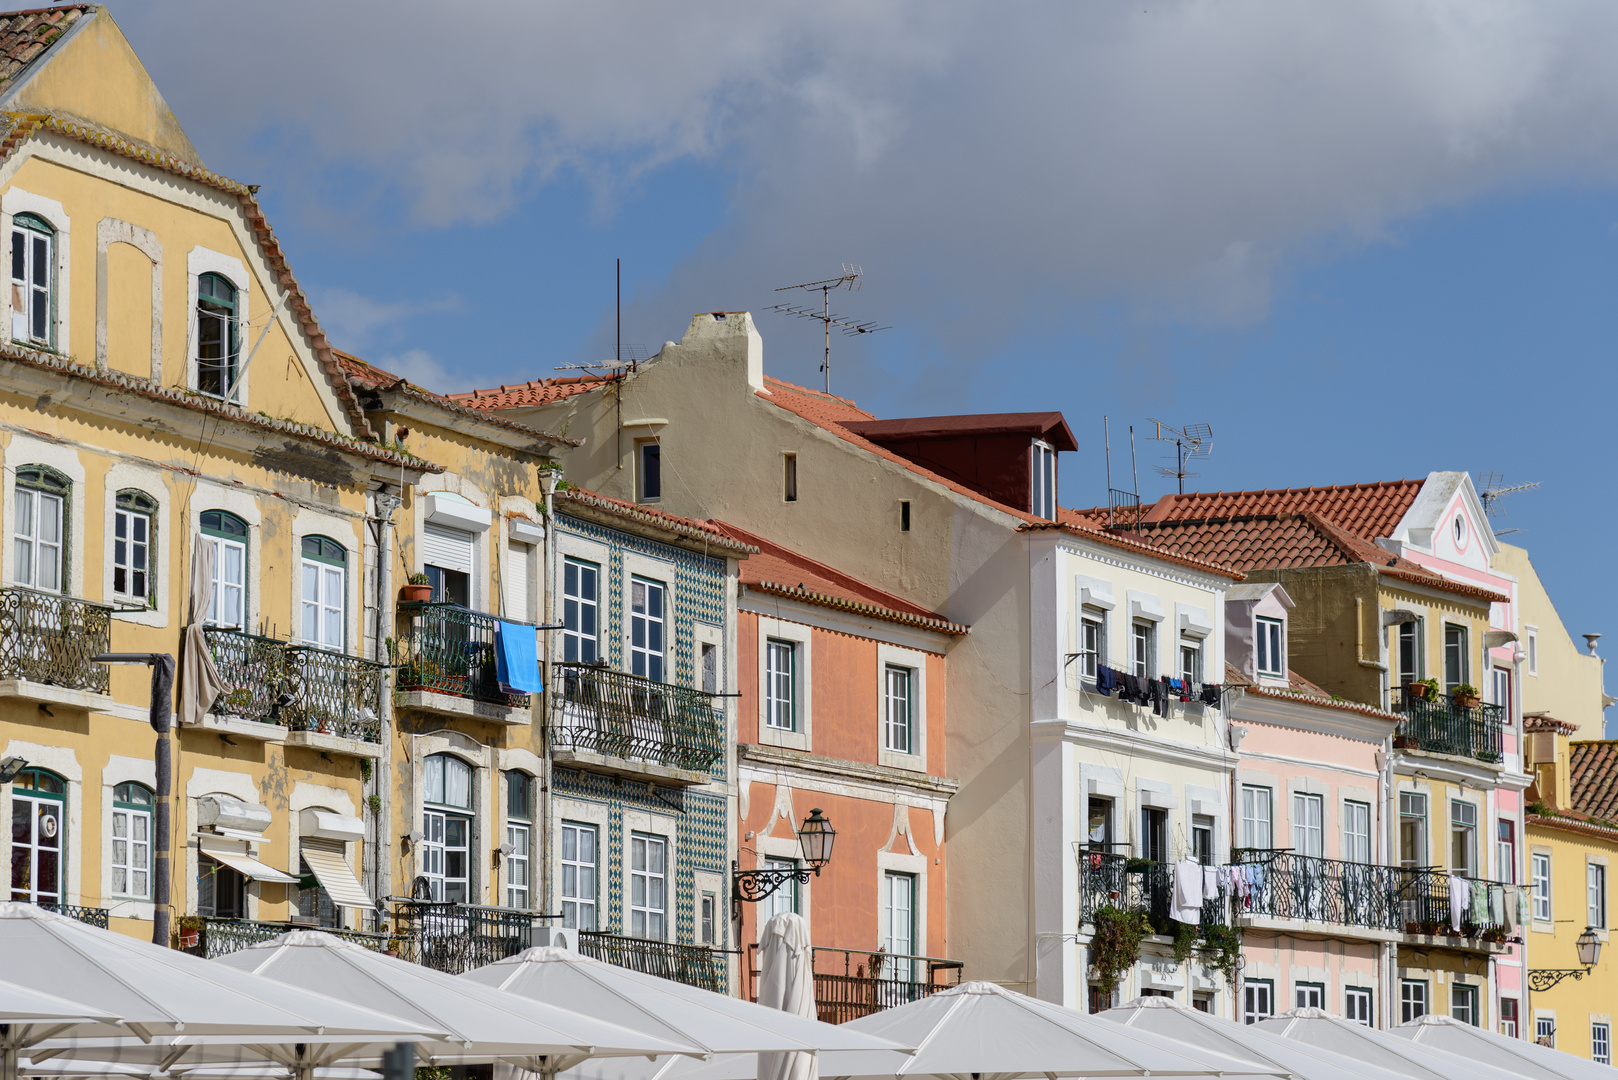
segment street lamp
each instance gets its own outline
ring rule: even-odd
[[[1599,961],[1602,943],[1594,928],[1588,926],[1575,942],[1578,961],[1584,967],[1572,969],[1538,969],[1529,971],[1530,988],[1535,991],[1543,991],[1552,988],[1565,978],[1582,979]]]
[[[741,901],[756,902],[766,898],[791,881],[807,885],[811,871],[816,877],[830,860],[836,833],[820,808],[814,808],[801,825],[798,834],[804,862],[799,866],[743,871],[735,860],[732,865],[733,887],[732,891],[733,913],[739,916]]]

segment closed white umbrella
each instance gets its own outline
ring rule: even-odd
[[[140,1047],[139,1058],[165,1064],[176,1048],[165,1044],[212,1039],[254,1044],[276,1060],[296,1061],[303,1052],[296,1048],[329,1043],[390,1044],[436,1033],[305,989],[294,989],[124,935],[96,928],[27,903],[0,903],[0,951],[11,970],[26,972],[33,987],[119,1019],[31,1029],[32,1035],[17,1036],[1,1080],[15,1080],[15,1050],[27,1046],[33,1062],[59,1057],[120,1060]]]
[[[781,912],[769,919],[762,930],[760,945],[760,975],[758,989],[758,1004],[796,1016],[816,1019],[811,936],[807,920],[795,913]],[[817,1068],[814,1054],[782,1052],[759,1054],[757,1080],[816,1080]]]
[[[1406,1080],[1405,1075],[1356,1061],[1349,1061],[1306,1044],[1257,1030],[1255,1025],[1246,1025],[1219,1018],[1163,997],[1141,997],[1099,1014],[1100,1018],[1115,1021],[1139,1033],[1160,1036],[1211,1049],[1250,1063],[1285,1070],[1296,1080]]]
[[[908,1004],[861,1017],[843,1026],[917,1046],[915,1054],[896,1068],[872,1054],[866,1062],[851,1054],[837,1065],[837,1076],[906,1077],[941,1077],[976,1080],[1011,1080],[1022,1077],[1068,1077],[1145,1076],[1286,1075],[1286,1069],[1254,1064],[1202,1047],[1172,1042],[983,982],[967,982]],[[832,1075],[822,1062],[822,1076]]]
[[[1612,1080],[1612,1067],[1532,1042],[1513,1038],[1454,1020],[1447,1016],[1428,1015],[1389,1030],[1389,1035],[1407,1039],[1422,1046],[1449,1052],[1476,1062],[1510,1070],[1532,1080]]]
[[[704,1053],[701,1048],[670,1038],[653,1037],[570,1009],[515,997],[494,988],[385,955],[319,931],[293,931],[212,962],[296,986],[315,986],[347,1000],[362,1000],[387,1015],[449,1033],[446,1039],[417,1043],[417,1056],[430,1065],[479,1064],[503,1061],[531,1071],[550,1073],[596,1056]]]
[[[1480,1063],[1440,1050],[1423,1046],[1330,1014],[1319,1008],[1301,1007],[1260,1022],[1257,1029],[1300,1042],[1346,1060],[1375,1066],[1415,1080],[1456,1080],[1459,1076],[1481,1080],[1524,1080],[1507,1067]]]

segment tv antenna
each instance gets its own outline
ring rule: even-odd
[[[1188,424],[1182,429],[1177,429],[1152,418],[1156,430],[1154,441],[1174,442],[1176,446],[1175,467],[1155,466],[1160,475],[1178,479],[1179,494],[1184,494],[1184,479],[1188,477],[1195,478],[1201,474],[1187,471],[1186,465],[1195,458],[1210,456],[1213,438],[1211,426],[1207,424]]]
[[[622,342],[621,327],[621,259],[615,259],[615,278],[616,282],[615,303],[615,360],[597,363],[559,365],[552,370],[592,370],[601,369],[634,371],[639,363],[650,358],[649,350],[642,344],[626,344]]]
[[[1129,491],[1113,488],[1110,461],[1110,418],[1104,415],[1104,446],[1109,497],[1108,529],[1121,528],[1139,530],[1141,511],[1138,490],[1138,474],[1135,468],[1135,448],[1133,426],[1129,427],[1133,489]]]
[[[1542,482],[1532,482],[1506,486],[1502,473],[1492,471],[1481,475],[1478,494],[1486,515],[1490,518],[1496,518],[1502,513],[1498,507],[1498,501],[1503,497],[1510,494],[1539,487]],[[1514,532],[1519,530],[1512,529],[1505,532]],[[1505,533],[1495,533],[1500,536]]]
[[[823,361],[820,369],[823,374],[825,392],[829,395],[830,345],[830,328],[838,326],[847,337],[877,332],[891,327],[878,325],[876,321],[859,322],[831,314],[829,310],[829,292],[839,289],[857,291],[861,288],[863,273],[861,266],[843,263],[843,275],[834,278],[777,288],[777,292],[794,290],[821,291],[823,295],[822,312],[814,312],[811,307],[785,304],[773,305],[770,310],[821,321],[825,332],[825,343]]]

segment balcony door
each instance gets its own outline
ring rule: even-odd
[[[13,781],[12,793],[11,900],[42,904],[60,904],[63,898],[63,865],[66,785],[62,778],[42,770],[27,769]]]
[[[884,938],[882,944],[889,956],[887,977],[895,981],[909,984],[917,981],[914,961],[907,958],[916,952],[915,898],[916,878],[913,874],[887,872],[884,876]]]
[[[433,589],[431,600],[438,603],[452,603],[464,607],[471,607],[471,585],[476,535],[470,532],[429,521],[423,524],[421,539],[423,569]]]
[[[1469,669],[1467,643],[1467,631],[1465,627],[1445,623],[1444,630],[1444,673],[1445,689],[1447,693],[1453,693],[1458,686],[1468,683]]]
[[[53,472],[37,466],[18,470],[13,519],[14,563],[13,579],[16,585],[53,593],[64,591],[64,510],[66,497],[70,489],[69,482]]]
[[[630,932],[633,937],[662,941],[666,938],[667,856],[667,840],[663,837],[633,833],[631,837],[630,906]]]
[[[446,754],[429,756],[424,763],[422,874],[427,881],[430,900],[438,902],[467,902],[471,896],[472,768],[468,763]]]

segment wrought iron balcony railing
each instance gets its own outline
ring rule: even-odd
[[[728,994],[728,969],[725,952],[715,948],[638,938],[604,932],[580,932],[578,936],[579,950],[582,954],[631,970],[723,994]]]
[[[893,954],[883,950],[850,950],[817,946],[813,950],[815,1000],[820,1021],[839,1024],[892,1007],[907,1004],[960,983],[964,965],[959,961],[916,955]],[[758,945],[748,945],[749,998],[756,1001],[759,970]]]
[[[590,751],[619,758],[649,761],[689,771],[706,772],[721,760],[725,745],[725,719],[710,695],[695,689],[666,684],[592,664],[560,663],[552,665],[556,707],[551,723],[550,738],[554,747]]]
[[[1435,698],[1417,698],[1408,683],[1399,688],[1394,708],[1407,718],[1398,725],[1396,737],[1405,748],[1472,758],[1490,763],[1503,761],[1504,707],[1492,704],[1460,705],[1449,695],[1439,695]]]
[[[39,906],[49,911],[66,916],[80,922],[103,929],[109,929],[109,909],[53,903],[40,903]]]
[[[1468,895],[1460,906],[1459,929],[1451,903],[1451,874],[1447,871],[1429,868],[1409,869],[1401,868],[1397,910],[1402,932],[1411,934],[1477,939],[1502,945],[1510,935],[1514,913],[1504,910],[1509,897],[1505,883],[1480,879],[1465,879]]]
[[[205,632],[215,663],[226,686],[211,710],[214,714],[283,725],[293,731],[312,732],[372,743],[381,740],[380,708],[385,665],[311,646],[293,644],[233,630],[208,627]]]
[[[1320,858],[1292,852],[1237,851],[1237,861],[1229,868],[1236,880],[1232,888],[1232,906],[1237,914],[1354,926],[1394,932],[1402,926],[1398,899],[1405,884],[1402,871],[1395,867]]]
[[[1174,934],[1174,924],[1170,916],[1173,887],[1173,865],[1110,852],[1083,850],[1078,853],[1080,878],[1080,924],[1092,923],[1098,908],[1111,907],[1130,912],[1140,911],[1147,914],[1156,933]],[[1199,926],[1204,932],[1208,927],[1228,925],[1228,892],[1222,874],[1217,897],[1203,901]]]
[[[389,942],[387,935],[291,923],[267,922],[203,916],[184,916],[179,919],[180,950],[207,959],[213,959],[236,952],[294,930],[320,930],[379,952],[386,950]]]
[[[525,910],[475,905],[394,898],[392,938],[401,958],[450,974],[459,974],[516,954],[532,946],[537,916]]]
[[[397,687],[401,690],[421,690],[464,697],[508,707],[528,708],[530,696],[502,693],[496,679],[495,652],[495,617],[449,603],[401,603],[399,611],[408,622],[399,642]]]
[[[90,662],[92,657],[110,651],[111,608],[77,599],[16,587],[0,588],[0,679],[16,679],[103,694],[109,693],[110,672],[107,666]]]

